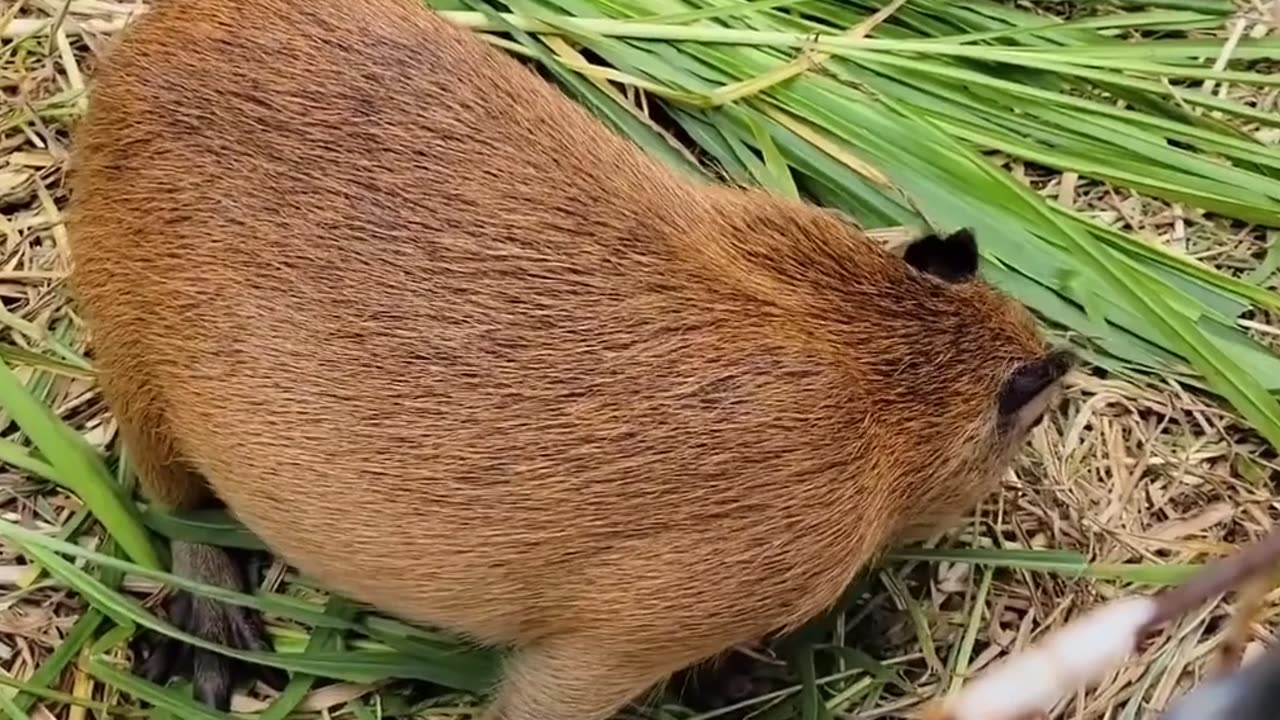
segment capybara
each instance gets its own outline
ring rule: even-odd
[[[220,501],[283,558],[339,593],[402,617],[513,650],[487,717],[505,720],[601,720],[676,671],[739,643],[794,627],[828,608],[856,574],[889,544],[947,525],[989,492],[1055,396],[1072,356],[1047,346],[1028,311],[978,278],[977,244],[967,231],[925,236],[900,255],[887,252],[835,213],[770,193],[706,182],[659,164],[519,62],[411,0],[165,0],[137,21],[103,59],[93,79],[87,115],[77,129],[71,190],[72,280],[87,322],[101,384],[148,499],[166,509],[192,509]],[[231,645],[263,648],[259,622],[240,609],[178,595],[176,620],[194,633]],[[236,565],[218,548],[174,543],[174,569],[204,582],[243,587]],[[198,696],[226,708],[232,667],[221,655],[193,653]]]

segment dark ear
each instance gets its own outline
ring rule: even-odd
[[[949,282],[962,282],[972,279],[978,270],[978,256],[976,242],[971,230],[963,229],[944,237],[930,235],[918,239],[907,247],[904,256],[905,261],[914,268]]]
[[[1040,420],[1055,392],[1057,384],[1077,362],[1076,356],[1070,350],[1056,350],[1040,358],[1026,363],[1014,370],[1005,381],[1000,392],[998,405],[1001,424],[1010,429],[1026,430]]]

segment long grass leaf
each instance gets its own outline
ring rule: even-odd
[[[31,396],[9,367],[0,360],[0,403],[56,471],[49,480],[61,483],[86,503],[95,516],[136,562],[147,567],[160,568],[160,559],[133,506],[125,500],[106,469],[81,440],[43,405]]]

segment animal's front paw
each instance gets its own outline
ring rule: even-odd
[[[141,639],[135,650],[135,672],[154,682],[164,684],[174,678],[190,678],[197,699],[220,710],[228,710],[233,689],[238,681],[258,678],[277,688],[283,687],[286,678],[278,669],[246,665],[226,656],[165,637],[150,635]],[[221,645],[244,650],[271,651],[262,623],[256,611],[179,591],[170,596],[166,609],[170,623],[190,634]],[[204,583],[244,592],[245,584],[240,569],[226,552],[218,548],[174,542],[174,568],[176,573]]]

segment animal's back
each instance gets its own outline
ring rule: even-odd
[[[77,287],[97,324],[104,372],[126,373],[127,395],[162,408],[179,456],[201,470],[242,519],[305,569],[385,606],[510,640],[611,607],[590,607],[607,577],[585,585],[581,569],[607,576],[618,562],[665,547],[675,556],[700,552],[710,535],[737,532],[750,564],[749,532],[772,544],[744,470],[791,466],[787,478],[804,472],[806,445],[778,435],[766,446],[742,442],[767,428],[837,432],[820,415],[795,413],[829,362],[817,354],[770,339],[760,305],[742,292],[710,290],[669,241],[677,232],[697,233],[698,197],[526,71],[477,48],[440,20],[396,0],[349,3],[257,3],[228,13],[222,3],[173,1],[160,5],[105,67],[81,141],[78,180]],[[678,573],[678,565],[655,556],[653,572]],[[352,558],[359,558],[361,577],[344,575]],[[480,590],[500,600],[476,609]],[[790,396],[776,396],[778,381],[793,383]],[[542,542],[571,532],[573,544]],[[282,509],[305,522],[277,522]]]

